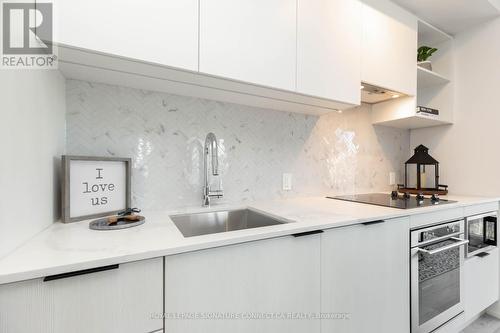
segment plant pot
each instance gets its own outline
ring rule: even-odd
[[[418,62],[418,66],[419,66],[430,71],[432,71],[432,65],[431,61],[421,61],[423,62]]]

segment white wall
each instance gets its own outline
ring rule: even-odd
[[[411,131],[411,144],[412,148],[419,144],[423,144],[430,148],[430,152],[441,164],[441,183],[450,185],[450,193],[491,196],[500,195],[500,110],[499,106],[500,94],[500,45],[498,41],[500,34],[500,18],[490,22],[456,36],[455,45],[455,94],[454,125],[450,126],[415,130]]]
[[[57,199],[59,191],[58,181],[59,157],[64,152],[65,136],[65,80],[58,71],[34,70],[1,70],[0,75],[0,150],[2,154],[0,165],[0,257],[9,252],[56,220],[59,214]]]
[[[452,193],[485,196],[500,196],[500,110],[499,106],[500,92],[500,45],[498,41],[500,34],[500,18],[456,36],[455,46],[456,50],[455,75],[456,82],[454,118],[454,125],[450,126],[415,130],[411,131],[411,143],[412,147],[422,143],[431,149],[430,153],[441,163],[441,183],[448,184]],[[489,309],[490,313],[500,318],[500,304],[496,303]]]

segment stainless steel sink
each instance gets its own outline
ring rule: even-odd
[[[200,213],[177,215],[170,216],[173,222],[185,237],[190,237],[209,234],[263,227],[277,225],[286,223],[248,209],[236,210],[223,211]]]

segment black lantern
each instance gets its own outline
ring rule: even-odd
[[[420,145],[414,149],[414,154],[405,164],[405,183],[398,185],[398,191],[405,194],[430,195],[445,195],[448,193],[446,185],[439,185],[439,162],[429,155],[429,149],[422,145]]]

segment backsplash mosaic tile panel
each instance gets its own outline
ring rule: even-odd
[[[67,154],[79,155],[133,157],[133,205],[146,209],[162,209],[201,205],[203,174],[203,146],[206,134],[212,132],[216,134],[220,145],[220,177],[213,177],[213,187],[221,186],[224,191],[224,198],[216,202],[237,203],[289,197],[389,190],[388,181],[390,170],[401,174],[402,165],[409,155],[409,131],[371,125],[371,108],[366,105],[339,113],[334,112],[320,117],[262,109],[214,101],[74,80],[67,80]],[[282,173],[293,173],[293,191],[282,191]]]

